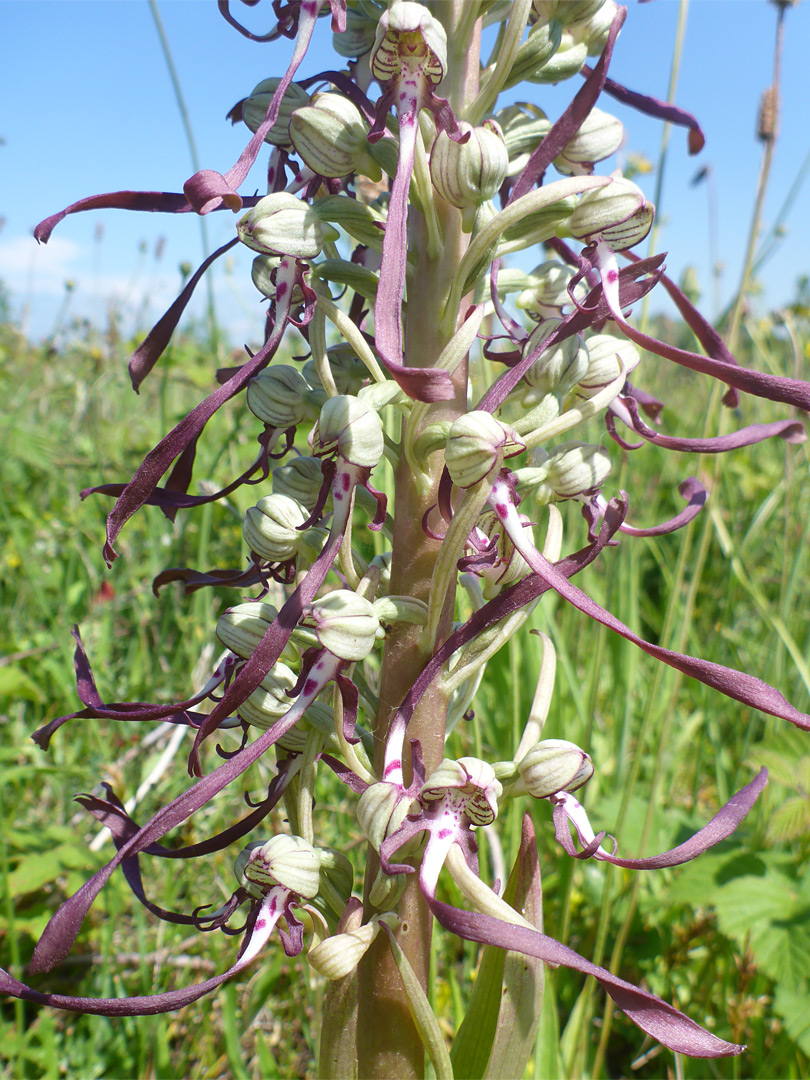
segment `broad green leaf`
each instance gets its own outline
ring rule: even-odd
[[[744,876],[735,879],[716,891],[713,901],[721,931],[743,948],[748,947],[759,969],[785,987],[797,987],[810,970],[810,894],[800,884],[783,875],[772,873],[766,878]]]
[[[777,984],[773,1004],[773,1010],[785,1021],[785,1033],[802,1049],[805,1054],[810,1055],[810,1009],[808,1009],[808,997],[810,990],[806,984],[797,992],[781,984]]]

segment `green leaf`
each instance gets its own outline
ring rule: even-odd
[[[6,699],[10,700],[23,699],[30,701],[42,701],[44,696],[39,688],[21,667],[14,665],[0,666],[0,700]]]
[[[772,873],[766,878],[747,876],[736,878],[716,891],[713,901],[721,931],[737,943],[741,949],[748,947],[759,969],[785,987],[797,987],[810,969],[810,897],[807,888],[783,875]]]
[[[776,988],[773,1003],[773,1009],[784,1021],[784,1029],[789,1038],[796,1042],[805,1054],[810,1055],[810,1011],[808,1007],[808,996],[810,989],[806,984],[797,992],[779,983]]]
[[[521,1076],[532,1049],[542,996],[543,964],[492,946],[485,946],[482,952],[478,972],[465,1017],[452,1043],[451,1058],[455,1074],[468,1080],[479,1080],[485,1076]],[[521,847],[505,889],[504,899],[517,910],[525,908],[524,915],[542,930],[542,895],[534,834],[530,818],[526,814]],[[513,1040],[515,1044],[514,1052],[509,1045]]]
[[[517,952],[507,951],[504,966],[501,1000],[496,1033],[486,1073],[488,1080],[506,1080],[523,1075],[527,1062],[533,1051],[543,1000],[545,968],[542,962]],[[541,878],[535,834],[529,813],[524,816],[521,846],[504,898],[542,933],[543,927]]]
[[[405,990],[409,1009],[415,1025],[436,1074],[436,1080],[453,1080],[454,1072],[439,1024],[421,985],[406,956],[387,924],[381,923],[387,935],[389,944]]]

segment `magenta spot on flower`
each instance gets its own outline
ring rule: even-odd
[[[384,770],[383,778],[387,777],[388,775],[401,769],[402,764],[401,759],[396,759],[387,764]]]
[[[276,291],[277,297],[281,298],[285,295],[288,290],[288,285],[286,281],[282,281],[277,284]]]
[[[438,831],[438,839],[446,839],[452,835],[452,830],[448,829],[449,828],[445,828]]]
[[[618,270],[614,269],[607,270],[607,278],[609,282],[614,282],[618,281],[619,275]]]
[[[343,473],[341,479],[341,480],[344,491],[348,491],[351,483],[351,479],[348,473]]]
[[[259,932],[263,930],[266,925],[266,920],[263,918],[257,918],[257,919],[254,925],[254,932]]]
[[[333,499],[338,502],[342,500],[344,496],[342,492],[336,491],[333,494]]]
[[[304,695],[308,696],[312,694],[316,691],[318,684],[316,680],[312,679],[308,679],[305,683],[303,690]]]
[[[495,511],[499,518],[505,519],[508,513],[508,507],[506,504],[498,503],[495,507]]]

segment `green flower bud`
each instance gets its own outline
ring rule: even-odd
[[[409,596],[390,595],[378,598],[373,603],[374,611],[382,625],[395,622],[406,622],[418,625],[426,625],[428,608],[425,602]]]
[[[259,601],[250,601],[226,610],[219,618],[216,627],[216,635],[224,646],[243,659],[249,659],[271,624],[276,620],[277,609],[271,604]]]
[[[343,58],[358,58],[370,51],[374,44],[377,26],[377,19],[372,20],[363,12],[349,8],[346,12],[346,30],[341,33],[333,33],[332,38],[334,51]]]
[[[358,357],[351,345],[342,342],[327,348],[327,358],[334,382],[339,394],[356,395],[369,378],[369,372],[362,360]],[[311,387],[323,389],[314,361],[307,361],[300,370]]]
[[[526,448],[513,429],[485,411],[473,411],[458,418],[451,427],[445,450],[445,462],[453,483],[462,488],[470,487],[487,477],[503,458],[521,453]]]
[[[559,172],[565,175],[589,175],[593,173],[594,163],[604,160],[615,152],[621,144],[624,137],[624,128],[619,120],[597,108],[593,108],[581,125],[577,133],[569,142],[553,163]]]
[[[333,228],[323,223],[313,208],[307,203],[288,192],[277,192],[264,197],[238,221],[237,230],[240,241],[253,250],[265,255],[284,255],[301,259],[311,259],[321,253],[324,242],[337,240],[339,235]]]
[[[599,391],[617,379],[622,372],[626,374],[633,370],[640,362],[640,354],[634,344],[627,339],[614,337],[608,334],[594,334],[587,339],[589,362],[587,371],[580,381],[578,387],[578,394],[587,398],[595,396]]]
[[[241,719],[252,726],[262,729],[269,728],[289,711],[293,703],[291,696],[287,692],[296,687],[297,675],[284,663],[277,661],[261,683],[236,710]]]
[[[519,778],[508,794],[513,795],[528,793],[536,798],[546,798],[561,791],[574,791],[585,783],[593,774],[593,764],[590,756],[574,744],[565,740],[551,739],[538,742],[518,764]]]
[[[378,638],[384,635],[371,601],[347,589],[337,589],[316,600],[310,606],[302,624],[314,627],[321,646],[340,659],[353,662],[363,660],[374,646]]]
[[[356,930],[332,935],[308,950],[307,961],[326,979],[334,980],[345,977],[355,970],[379,931],[379,924],[375,921],[364,924]]]
[[[572,22],[586,20],[596,13],[604,5],[605,0],[534,0],[533,5],[535,11],[541,20],[557,19],[565,26]]]
[[[406,874],[392,875],[385,874],[380,868],[369,891],[369,902],[371,906],[379,911],[392,911],[399,902],[407,884]],[[424,844],[423,838],[419,846]],[[398,854],[397,858],[405,858]],[[420,835],[424,838],[424,834]]]
[[[320,458],[300,456],[292,458],[283,465],[272,470],[273,493],[287,496],[305,507],[310,512],[314,509],[323,483],[323,477]]]
[[[514,175],[522,170],[532,153],[549,132],[552,123],[541,109],[529,102],[519,102],[499,110],[495,116],[502,130],[509,158],[508,176]]]
[[[419,810],[418,802],[407,797],[402,797],[397,787],[387,782],[377,782],[369,786],[360,797],[357,808],[357,816],[362,829],[375,850],[379,852],[383,841],[399,829],[406,816]],[[400,854],[404,859],[406,848],[409,855],[419,848],[410,841],[400,849]]]
[[[586,44],[577,42],[568,30],[563,30],[560,37],[560,44],[550,59],[530,77],[529,82],[542,84],[557,83],[571,77],[579,72],[586,61],[588,53]]]
[[[524,81],[535,82],[535,77],[560,47],[562,36],[562,25],[558,19],[550,21],[538,21],[520,47],[514,61],[504,88],[507,89]]]
[[[583,43],[586,47],[588,55],[592,57],[600,55],[606,44],[609,31],[617,10],[617,6],[613,0],[605,0],[594,13],[587,17],[570,22],[567,27],[575,41]]]
[[[359,110],[348,98],[336,93],[322,93],[314,96],[309,104],[294,111],[290,123],[290,137],[297,152],[304,162],[313,172],[325,177],[336,178],[360,172],[378,182],[382,175],[379,165],[369,156],[367,138],[369,127]]]
[[[447,202],[465,211],[473,210],[494,196],[504,181],[509,163],[508,154],[502,132],[496,121],[487,119],[481,126],[474,127],[462,120],[458,126],[464,132],[470,132],[470,139],[464,144],[453,141],[445,131],[439,132],[433,144],[430,157],[430,173],[434,187]],[[472,228],[472,215],[466,214],[464,222],[466,232]]]
[[[623,251],[642,241],[650,231],[654,216],[654,208],[636,185],[626,179],[617,177],[607,186],[590,191],[581,196],[568,224],[570,234],[577,239],[587,242],[602,239],[613,251]]]
[[[292,113],[295,109],[305,105],[309,100],[309,94],[294,81],[284,93],[276,122],[265,136],[266,143],[286,148],[291,146],[289,127]],[[264,121],[271,100],[281,80],[276,77],[261,81],[246,99],[241,102],[241,117],[250,130],[255,133]]]
[[[556,345],[543,351],[538,359],[524,375],[524,380],[533,391],[528,400],[525,394],[523,400],[524,405],[529,406],[547,394],[554,393],[562,397],[575,387],[587,372],[589,363],[588,351],[581,336],[574,334]],[[526,356],[559,325],[562,320],[548,319],[540,323],[527,340],[523,351]]]
[[[447,66],[447,42],[445,29],[426,7],[411,0],[394,0],[379,19],[371,60],[371,70],[374,77],[382,84],[404,75],[415,74],[436,85],[441,81]]]
[[[611,464],[608,454],[601,446],[576,442],[570,442],[558,446],[550,456],[538,448],[534,455],[534,465],[537,470],[535,497],[542,502],[564,500],[586,495],[599,488],[610,472]],[[519,476],[519,483],[525,477]]]
[[[296,426],[306,420],[313,420],[317,417],[319,407],[325,396],[322,390],[314,392],[298,368],[281,364],[273,364],[249,381],[246,395],[248,408],[264,423],[272,427],[285,430]]]
[[[303,839],[297,836],[279,834],[264,843],[254,842],[241,852],[236,861],[235,872],[240,883],[253,897],[261,898],[275,886],[282,886],[299,897],[310,899],[318,893],[320,874],[320,853]]]
[[[307,508],[288,496],[279,494],[272,494],[263,498],[253,507],[247,509],[242,528],[243,536],[250,550],[261,559],[271,563],[282,562],[295,558],[304,539],[304,532],[298,528],[310,517]]]
[[[321,447],[321,453],[328,454],[335,450],[346,461],[358,466],[372,468],[377,465],[383,453],[384,443],[382,424],[377,413],[358,398],[350,395],[338,395],[327,400],[321,410],[313,436]]]
[[[491,765],[477,758],[463,757],[457,760],[444,759],[420,789],[420,801],[426,806],[444,799],[461,808],[475,826],[485,826],[491,824],[497,816],[499,799],[503,789]]]
[[[519,293],[515,301],[517,308],[526,311],[529,317],[536,320],[559,317],[564,307],[570,306],[572,302],[567,290],[575,272],[572,268],[555,261],[547,261],[535,268],[529,276],[530,284]],[[574,288],[574,294],[579,301],[583,300],[587,292],[587,284],[581,280]]]

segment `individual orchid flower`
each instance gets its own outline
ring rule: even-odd
[[[534,956],[556,966],[560,964],[594,975],[621,1008],[643,1030],[671,1049],[699,1057],[719,1057],[742,1053],[744,1048],[716,1037],[655,996],[620,979],[542,933],[489,888],[479,877],[473,828],[487,826],[496,819],[502,788],[491,765],[477,759],[463,758],[457,761],[445,760],[423,784],[419,796],[421,812],[409,815],[398,829],[383,841],[380,848],[383,871],[392,874],[412,874],[415,868],[406,863],[394,863],[390,860],[400,845],[424,831],[428,837],[419,868],[419,885],[434,915],[443,926],[459,936]],[[640,868],[679,864],[699,855],[731,833],[754,804],[767,780],[766,770],[731,799],[705,828],[674,851],[646,860],[618,860],[619,864]],[[437,885],[441,867],[446,867],[472,910],[462,910],[437,900]],[[549,748],[544,764],[561,781],[559,748]],[[573,796],[557,791],[544,796],[559,806],[570,806]],[[573,777],[564,769],[571,786],[584,782],[581,751]],[[523,829],[532,828],[527,818]],[[586,851],[593,854],[593,843]]]

